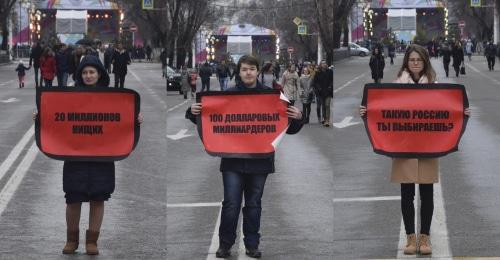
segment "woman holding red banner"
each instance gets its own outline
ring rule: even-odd
[[[243,224],[244,242],[246,249],[246,255],[253,258],[261,258],[261,253],[258,248],[260,240],[260,236],[261,200],[267,176],[275,171],[274,166],[274,157],[268,158],[251,159],[245,158],[222,158],[220,169],[222,174],[224,189],[224,199],[222,203],[221,220],[219,230],[219,247],[216,253],[216,257],[221,258],[226,258],[230,256],[230,249],[235,242],[237,226],[243,194],[245,199],[245,206],[242,211],[243,213]],[[241,78],[241,82],[235,87],[227,89],[226,91],[236,91],[241,92],[253,90],[264,90],[269,88],[262,85],[257,79],[259,68],[259,61],[253,56],[246,55],[241,57],[238,62],[236,70]],[[291,119],[291,123],[286,133],[293,134],[299,132],[303,125],[302,114],[300,110],[293,106],[289,106],[287,110],[287,115]],[[194,103],[186,112],[186,118],[196,124],[196,118],[202,111],[202,103]]]
[[[415,254],[418,252],[423,255],[432,254],[432,249],[430,241],[430,229],[434,207],[433,198],[433,184],[438,182],[439,163],[437,158],[393,158],[392,163],[391,178],[391,182],[400,183],[401,187],[401,205],[403,220],[407,236],[407,242],[403,252],[406,254]],[[394,83],[409,84],[423,84],[436,82],[436,74],[431,65],[429,56],[426,49],[418,45],[410,45],[407,50],[404,57],[403,64]],[[421,203],[421,226],[420,233],[417,238],[415,231],[415,212],[414,208],[415,184],[419,184],[419,188]],[[366,107],[361,106],[359,111],[362,118],[366,113]],[[463,113],[468,116],[470,115],[470,109],[466,108]]]

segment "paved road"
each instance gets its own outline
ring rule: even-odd
[[[17,76],[14,70],[16,65],[1,65],[0,70],[0,164],[0,241],[0,259],[69,259],[61,254],[66,238],[64,193],[62,191],[62,162],[50,159],[39,152],[34,142],[31,115],[34,108],[35,92],[32,70],[28,72],[26,85],[24,89],[17,88]],[[116,189],[111,198],[106,204],[104,220],[99,241],[100,259],[166,259],[166,251],[166,158],[165,117],[166,111],[165,80],[161,78],[161,65],[138,63],[131,66],[124,85],[139,92],[141,96],[141,110],[144,117],[139,144],[129,158],[116,163]],[[88,204],[84,204],[82,211],[81,230],[88,226]],[[84,238],[81,238],[78,254],[70,259],[89,259],[84,253]]]
[[[488,71],[484,57],[473,57],[472,62],[466,62],[467,75],[456,78],[453,72],[450,78],[445,77],[441,59],[433,59],[432,63],[438,75],[438,81],[465,84],[473,113],[459,147],[460,151],[440,159],[440,184],[435,186],[435,208],[431,234],[434,250],[433,257],[444,259],[455,257],[489,257],[500,258],[500,216],[498,212],[500,204],[500,175],[496,173],[500,163],[496,147],[500,138],[500,116],[498,112],[500,97],[500,66],[493,72]],[[389,183],[390,158],[374,154],[362,124],[358,124],[342,129],[335,129],[333,139],[334,191],[334,259],[385,258],[395,258],[404,257],[400,250],[404,237],[401,222],[399,185]],[[372,82],[367,58],[355,58],[338,63],[336,67],[335,80],[334,122],[353,116],[352,122],[361,122],[356,110],[360,104],[364,83]],[[396,58],[395,66],[389,65],[387,59],[383,82],[390,82],[396,78],[397,71],[401,67],[402,55]]]
[[[317,123],[316,116],[312,115],[312,124],[307,125],[295,136],[286,136],[278,148],[276,159],[276,173],[269,176],[264,193],[261,232],[262,236],[260,248],[263,252],[263,259],[332,259],[333,224],[332,186],[333,180],[332,170],[334,166],[331,160],[333,156],[332,150],[333,136],[332,128],[326,128]],[[167,143],[168,157],[166,162],[168,166],[167,179],[167,237],[168,259],[213,259],[218,245],[217,229],[222,195],[222,179],[219,170],[220,159],[210,156],[204,151],[193,124],[184,118],[185,111],[192,101],[184,99],[175,92],[168,93],[167,134],[172,138],[181,138],[176,140],[168,138]],[[233,259],[248,259],[244,254],[242,240],[233,245]],[[211,89],[219,89],[215,78],[211,80]]]

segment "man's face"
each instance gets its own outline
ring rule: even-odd
[[[242,63],[240,69],[240,76],[243,82],[246,86],[251,86],[255,84],[256,83],[257,75],[257,68],[255,65],[245,64],[247,63]]]

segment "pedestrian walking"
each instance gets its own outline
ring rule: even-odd
[[[275,60],[274,64],[274,68],[273,66],[274,70],[275,78],[278,79],[280,78],[280,69],[281,71],[280,65],[277,60],[276,62]]]
[[[259,76],[260,82],[263,86],[270,88],[274,88],[275,79],[274,77],[273,64],[269,62],[267,62],[263,67],[261,71]]]
[[[466,54],[468,57],[469,61],[471,61],[472,52],[473,44],[471,40],[469,39],[468,39],[465,45],[465,50]]]
[[[303,72],[300,78],[299,79],[299,90],[300,94],[299,94],[301,101],[303,105],[303,110],[302,110],[304,118],[304,124],[308,124],[309,122],[310,115],[311,111],[311,105],[313,97],[313,91],[311,85],[311,75],[310,70],[308,66],[307,66],[303,68]]]
[[[83,47],[79,46],[73,51],[71,58],[69,67],[70,69],[69,73],[72,74],[72,78],[76,83],[76,71],[78,67],[83,56]]]
[[[114,48],[112,44],[109,44],[109,45],[106,49],[104,53],[104,66],[108,74],[112,73],[111,72],[111,62],[114,51]]]
[[[54,53],[51,48],[47,47],[46,47],[40,59],[40,65],[41,75],[44,81],[45,87],[52,87],[52,83],[54,78],[57,71],[56,62],[54,55]]]
[[[124,88],[124,83],[127,72],[127,68],[129,64],[130,66],[131,61],[129,53],[123,47],[122,43],[119,41],[116,45],[116,48],[110,61],[113,65],[114,83],[115,81],[114,87],[117,88]]]
[[[152,53],[152,49],[150,45],[147,45],[146,48],[147,61],[151,61],[152,59],[151,60]]]
[[[34,70],[35,80],[35,87],[43,86],[42,85],[42,77],[39,78],[40,60],[43,50],[40,43],[37,41],[34,45],[30,54],[29,67],[33,66]]]
[[[202,88],[201,91],[202,93],[205,89],[206,86],[206,91],[210,91],[210,78],[212,74],[212,69],[208,63],[209,62],[205,62],[201,67],[199,71],[199,75],[201,79],[202,84]]]
[[[459,77],[460,70],[462,65],[464,62],[464,52],[461,44],[460,41],[456,41],[454,46],[452,50],[453,64],[453,66],[455,71],[456,77]]]
[[[188,94],[191,90],[190,79],[190,75],[189,71],[186,66],[187,65],[183,65],[181,72],[182,77],[181,78],[181,91],[183,94],[184,99],[187,99]],[[191,96],[193,95],[191,92]]]
[[[379,48],[374,48],[372,51],[372,55],[370,59],[369,64],[371,70],[372,78],[373,79],[375,83],[380,83],[382,78],[383,78],[383,73],[385,65],[385,62],[384,57],[380,51]]]
[[[17,71],[18,76],[19,88],[24,88],[24,83],[25,71],[30,69],[30,67],[25,67],[23,61],[21,60],[18,65],[15,71]]]
[[[218,79],[220,86],[221,91],[225,91],[227,88],[228,83],[231,73],[228,66],[226,64],[225,60],[222,60],[216,70],[216,75]]]
[[[315,90],[316,95],[319,97],[320,101],[317,105],[322,109],[321,113],[323,117],[321,118],[318,112],[318,118],[325,127],[329,127],[331,125],[330,116],[330,109],[331,101],[333,97],[333,70],[329,69],[327,64],[325,60],[322,60],[319,66],[319,70],[315,74],[312,85]]]
[[[60,45],[59,49],[56,54],[57,76],[57,80],[59,88],[60,87],[67,86],[68,76],[69,78],[70,64],[71,55],[68,51],[66,44],[64,44],[64,43]]]
[[[293,105],[297,99],[298,95],[299,83],[299,77],[294,64],[289,64],[286,71],[283,73],[282,77],[281,84],[283,88],[284,95],[290,100],[290,104]]]
[[[162,66],[162,77],[163,77],[167,76],[164,74],[165,68],[167,65],[167,54],[166,49],[163,49],[160,55],[160,59]]]
[[[449,66],[451,59],[452,52],[448,43],[445,43],[442,48],[441,51],[443,58],[443,64],[446,75],[446,77],[449,77]]]
[[[496,46],[490,41],[486,47],[485,50],[485,57],[486,55],[489,71],[493,71],[494,70],[496,55]]]
[[[405,254],[413,255],[419,252],[423,255],[428,255],[432,253],[432,248],[430,240],[430,230],[433,213],[433,184],[438,182],[439,178],[438,176],[439,168],[438,158],[392,158],[391,182],[400,184],[401,188],[401,207],[404,225],[407,237],[407,242],[405,248],[403,249]],[[434,83],[436,80],[436,73],[432,67],[428,53],[426,49],[417,45],[410,45],[406,52],[403,60],[403,64],[394,83],[409,84],[419,84]],[[420,233],[417,237],[415,230],[415,217],[414,206],[415,184],[419,184],[421,207],[420,217],[421,221]],[[362,118],[366,113],[366,107],[361,106],[359,111]],[[463,114],[470,115],[470,110],[466,109]]]
[[[390,65],[393,65],[394,64],[394,60],[395,54],[396,49],[393,43],[391,42],[388,47],[388,51],[390,59]]]
[[[253,258],[260,258],[262,254],[259,248],[260,241],[261,203],[265,183],[268,175],[275,172],[274,163],[274,157],[269,158],[252,159],[244,158],[222,158],[220,168],[222,174],[224,193],[219,230],[219,247],[216,253],[216,257],[221,258],[227,258],[231,255],[230,250],[235,242],[237,226],[242,200],[244,196],[245,205],[243,209],[243,226],[244,242],[246,250],[246,255]],[[269,89],[261,85],[257,80],[259,68],[259,62],[255,57],[247,55],[243,55],[238,62],[236,71],[238,71],[241,77],[241,84],[227,90],[232,92],[263,91]],[[299,109],[293,106],[288,106],[287,113],[291,123],[286,132],[288,134],[294,134],[300,131],[302,124],[302,114]],[[186,117],[196,124],[196,118],[202,111],[202,103],[193,103],[186,113]]]

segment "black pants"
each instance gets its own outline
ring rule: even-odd
[[[453,65],[456,75],[456,77],[459,77],[460,68],[460,64],[456,65],[456,64]]]
[[[443,61],[444,68],[446,75],[447,78],[449,75],[449,65],[450,61]]]
[[[487,57],[488,65],[489,70],[494,70],[495,62],[495,57]]]
[[[118,88],[124,88],[124,83],[126,74],[123,74],[123,75],[115,73],[114,76],[115,83],[114,87],[116,88],[120,87]]]
[[[401,185],[401,206],[404,224],[405,226],[406,234],[411,234],[415,233],[415,213],[414,206],[415,184],[411,183],[407,184],[403,183]],[[429,235],[433,212],[434,207],[433,200],[433,184],[419,184],[420,197],[421,201],[421,209],[420,213],[421,223],[421,227],[420,234],[424,234]]]
[[[302,111],[304,118],[305,116],[305,122],[308,123],[309,123],[309,119],[311,111],[311,103],[306,103],[308,104],[303,104],[303,113]]]
[[[210,79],[206,80],[202,80],[202,87],[201,92],[203,92],[205,88],[205,86],[207,90],[205,91],[210,91]]]

